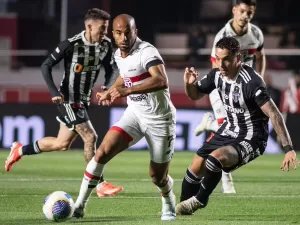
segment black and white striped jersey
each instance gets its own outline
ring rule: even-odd
[[[215,89],[217,89],[224,106],[227,116],[226,120],[218,130],[217,133],[223,136],[227,136],[240,139],[250,140],[254,137],[262,139],[266,141],[268,137],[268,117],[263,112],[260,107],[270,100],[270,96],[266,89],[265,83],[259,75],[250,66],[243,64],[242,65],[235,79],[229,81],[227,77],[222,76],[217,68],[213,69],[196,84],[199,92],[208,94]]]
[[[63,95],[65,102],[72,103],[84,103],[89,104],[91,99],[92,89],[96,81],[100,71],[101,66],[103,66],[105,70],[105,85],[110,86],[118,75],[118,71],[113,56],[113,52],[111,42],[109,38],[105,37],[104,38],[101,43],[90,44],[85,37],[85,31],[82,32],[69,39],[61,42],[45,61],[42,66],[43,75],[51,92],[52,97]],[[64,66],[65,72],[58,91],[52,79],[51,68],[64,58]]]

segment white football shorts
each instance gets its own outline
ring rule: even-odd
[[[164,163],[170,161],[173,155],[176,135],[176,117],[174,113],[170,113],[170,116],[166,117],[158,118],[153,119],[145,118],[140,114],[136,113],[128,106],[123,115],[117,123],[112,126],[120,128],[128,134],[133,140],[129,142],[129,146],[131,146],[138,142],[141,138],[145,137],[149,147],[150,157],[151,160],[156,163]]]

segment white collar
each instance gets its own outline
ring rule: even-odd
[[[97,46],[101,44],[99,42],[91,43],[86,39],[85,34],[86,31],[85,30],[81,32],[81,36],[82,40],[83,41],[85,45],[90,46]]]
[[[230,32],[234,35],[232,36],[241,36],[239,35],[234,31],[234,30],[232,26],[233,19],[232,19],[230,20],[229,20],[225,26],[226,30],[230,30],[228,31]],[[248,23],[247,32],[243,35],[242,36],[243,36],[250,33],[251,32],[251,28],[252,26],[250,22]]]

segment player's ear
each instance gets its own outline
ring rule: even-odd
[[[236,6],[233,6],[232,11],[233,14],[235,14],[236,8]]]
[[[135,33],[137,36],[138,30],[138,29],[135,29]]]

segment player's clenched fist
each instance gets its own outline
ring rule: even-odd
[[[196,82],[199,75],[199,73],[193,68],[195,67],[188,68],[188,66],[185,70],[184,75],[184,83],[187,84],[194,84]]]
[[[56,96],[52,98],[52,102],[56,104],[62,104],[63,102],[63,97],[61,96]]]

